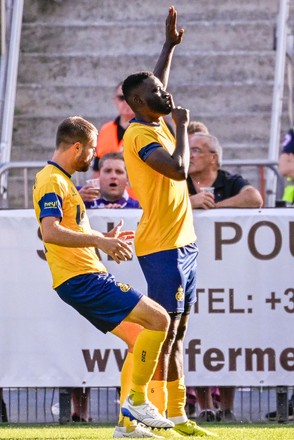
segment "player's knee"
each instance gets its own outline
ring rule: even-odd
[[[160,311],[157,322],[158,326],[158,330],[165,331],[167,332],[170,324],[170,318],[167,312],[164,309]]]

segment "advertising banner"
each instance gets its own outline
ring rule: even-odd
[[[187,385],[269,386],[293,384],[294,359],[293,328],[294,304],[293,264],[294,248],[294,223],[292,219],[292,209],[221,209],[205,211],[194,210],[194,221],[199,250],[198,265],[198,301],[192,310],[185,342],[185,373]],[[1,210],[0,218],[0,387],[101,386],[119,386],[120,372],[126,353],[126,345],[111,334],[103,335],[74,310],[62,301],[52,288],[52,279],[45,257],[36,219],[32,210]],[[92,227],[103,232],[109,230],[123,217],[125,229],[136,229],[142,210],[96,209],[88,212]],[[136,257],[118,265],[101,251],[101,260],[118,281],[129,284],[146,294],[146,284]]]

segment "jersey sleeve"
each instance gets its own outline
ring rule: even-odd
[[[153,126],[145,125],[143,136],[141,131],[141,133],[135,137],[135,148],[137,153],[144,162],[152,152],[156,149],[160,147],[164,147],[161,142],[163,132],[167,134],[167,137],[171,137],[171,141],[174,142],[174,139],[163,118],[161,118],[157,128]],[[159,131],[161,134],[160,136]]]
[[[62,187],[55,182],[48,182],[39,189],[39,198],[38,203],[40,211],[39,218],[40,220],[45,217],[57,217],[61,219],[63,218],[63,196]]]

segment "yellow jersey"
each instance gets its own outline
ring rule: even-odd
[[[194,229],[192,210],[189,197],[186,180],[176,181],[161,174],[152,169],[144,160],[154,148],[162,147],[172,155],[175,148],[175,140],[163,119],[160,117],[160,123],[148,123],[133,119],[124,135],[124,157],[130,183],[136,194],[143,211],[135,236],[135,248],[137,256],[142,256],[161,251],[182,247],[195,241],[196,237]]]
[[[84,203],[69,174],[56,164],[52,162],[49,162],[36,176],[35,183],[33,189],[33,200],[36,216],[42,232],[42,218],[51,216],[60,218],[60,223],[64,227],[77,232],[90,234],[91,230]],[[46,252],[45,253],[53,278],[53,288],[57,287],[69,279],[82,274],[100,272],[108,273],[105,267],[98,257],[94,247],[71,248],[48,243],[44,243]]]

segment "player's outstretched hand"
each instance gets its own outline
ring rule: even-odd
[[[123,231],[121,231],[121,229],[123,225],[123,219],[121,219],[117,225],[112,229],[108,232],[104,234],[105,237],[109,237],[118,238],[126,241],[131,240],[134,238],[134,234],[135,234],[133,230]]]
[[[97,247],[110,256],[116,261],[119,265],[121,261],[126,261],[132,259],[133,252],[131,246],[125,241],[119,238],[115,238],[109,237],[103,236],[105,237],[99,237],[99,239]]]
[[[180,44],[182,40],[184,32],[184,30],[182,27],[178,32],[177,27],[177,12],[174,6],[170,6],[168,15],[166,19],[166,40],[170,45],[174,46]]]

